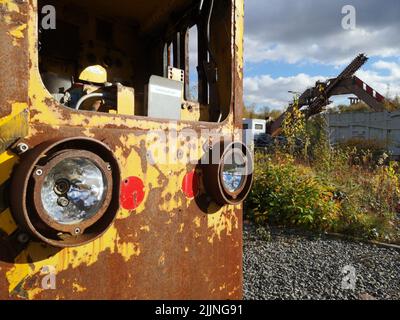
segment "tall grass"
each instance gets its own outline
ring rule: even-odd
[[[278,146],[272,154],[255,153],[255,184],[246,205],[246,217],[262,224],[275,224],[300,227],[314,230],[336,232],[354,236],[391,242],[400,242],[397,214],[400,200],[399,174],[400,170],[397,162],[390,161],[389,157],[379,143],[371,143],[367,147],[354,141],[332,148],[327,140],[322,118],[317,118],[307,125],[296,119],[295,128],[289,122],[284,124],[284,134],[291,135],[286,146]],[[301,150],[290,145],[294,138],[299,138],[306,142]],[[291,126],[289,131],[286,126]]]

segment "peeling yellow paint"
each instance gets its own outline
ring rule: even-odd
[[[0,184],[2,184],[7,181],[10,177],[11,173],[11,171],[14,166],[18,161],[18,157],[17,157],[12,153],[8,151],[1,154],[0,155],[0,163],[1,167],[0,174]]]
[[[145,184],[145,198],[138,208],[135,210],[135,214],[141,214],[145,209],[145,204],[147,199],[149,195],[148,191],[155,188],[160,187],[159,180],[160,172],[156,170],[153,166],[149,166],[146,172],[142,172],[142,160],[140,156],[136,150],[131,146],[136,146],[140,145],[140,141],[145,137],[137,137],[132,135],[130,136],[123,135],[120,137],[120,141],[123,146],[130,151],[129,155],[127,156],[124,155],[124,149],[118,146],[114,154],[120,164],[121,172],[121,176],[125,178],[126,177],[135,176],[140,178]],[[124,219],[129,217],[132,213],[127,210],[121,210],[118,216],[118,219]]]
[[[26,24],[22,24],[22,25],[15,28],[10,31],[9,30],[9,34],[15,38],[20,39],[24,38],[24,34],[23,32],[27,27],[27,25]]]
[[[94,138],[93,128],[105,128],[110,125],[132,130],[132,134],[122,135],[120,139],[121,146],[117,146],[114,153],[120,165],[122,177],[137,176],[145,183],[145,198],[141,205],[132,213],[127,210],[121,210],[116,214],[119,220],[130,218],[134,219],[133,215],[146,214],[146,204],[151,190],[158,189],[160,196],[159,210],[168,217],[167,224],[176,223],[185,218],[189,226],[192,218],[184,216],[188,207],[194,204],[182,195],[182,180],[188,170],[184,163],[164,166],[151,165],[141,158],[138,148],[145,142],[145,148],[149,148],[151,142],[146,141],[146,133],[150,130],[174,130],[178,132],[187,127],[188,123],[161,123],[154,120],[135,117],[124,118],[117,115],[97,114],[88,115],[88,113],[69,110],[70,117],[64,117],[61,111],[63,107],[58,106],[44,86],[38,70],[37,49],[36,45],[37,37],[37,15],[32,12],[37,1],[33,1],[33,6],[30,6],[29,23],[15,28],[8,32],[13,38],[13,44],[17,45],[28,31],[29,53],[31,64],[29,75],[29,106],[31,113],[30,124],[50,124],[55,130],[65,126],[82,128],[84,123],[83,135]],[[90,244],[74,248],[58,250],[49,248],[49,257],[44,259],[42,244],[31,242],[26,250],[22,251],[5,275],[9,285],[8,291],[11,295],[20,284],[29,286],[29,280],[40,273],[43,266],[54,265],[57,274],[67,270],[71,270],[81,267],[89,267],[100,262],[100,255],[105,252],[121,256],[125,262],[140,256],[144,245],[137,242],[124,242],[114,225],[101,237]],[[235,207],[228,206],[213,214],[216,208],[210,208],[210,213],[203,221],[204,226],[207,222],[208,232],[208,241],[212,243],[224,235],[230,235],[234,228],[238,228],[238,219],[234,212]],[[239,7],[237,14],[236,44],[237,46],[236,57],[239,70],[243,65],[243,49],[241,44],[243,29],[241,22],[243,0],[236,0],[234,5]],[[0,157],[0,183],[8,180],[13,167],[18,161],[18,157],[10,153],[2,153]],[[0,228],[10,234],[16,227],[9,209],[8,209],[0,215]],[[12,114],[0,120],[0,125],[6,122],[20,112],[28,108],[28,103],[13,102],[12,107]],[[225,125],[217,129],[223,134],[232,136],[234,115],[230,114]],[[19,12],[19,6],[10,0],[0,0],[0,5],[5,5],[8,12],[14,11]],[[28,298],[32,299],[43,291],[39,288],[26,288]],[[73,287],[74,292],[82,292],[88,289],[74,282]],[[203,153],[202,147],[206,140],[200,137],[198,147],[199,159]],[[190,236],[202,240],[205,236],[201,229]],[[165,266],[166,254],[164,251],[158,261],[160,266]],[[197,229],[203,224],[199,216],[192,220]],[[32,125],[29,130],[29,139],[39,133]],[[140,231],[150,232],[152,226],[142,225]],[[183,233],[185,224],[180,222],[176,232]],[[192,246],[184,245],[184,252],[190,252]],[[5,21],[11,22],[10,16],[4,16]],[[143,135],[137,135],[138,129],[143,130]],[[159,146],[166,147],[167,141]],[[188,150],[186,145],[183,150]],[[142,169],[146,166],[145,173]]]
[[[91,132],[90,128],[86,128],[83,132],[83,134],[84,136],[94,138],[95,136],[93,132]]]
[[[8,32],[9,35],[13,38],[12,41],[13,46],[18,46],[20,45],[19,40],[24,38],[24,31],[27,27],[27,24],[23,24],[15,28]]]
[[[14,1],[10,0],[0,0],[0,5],[1,5],[5,6],[8,11],[15,12],[19,12],[19,8],[17,4]]]
[[[158,265],[161,266],[163,266],[165,263],[165,252],[163,252],[158,261]]]
[[[221,236],[224,231],[226,235],[230,236],[233,230],[239,228],[239,222],[238,218],[235,213],[235,206],[228,206],[222,208],[217,212],[213,214],[209,214],[207,217],[207,222],[208,228],[212,230],[212,234],[208,238],[208,242],[213,244],[214,239],[217,238],[221,241]]]
[[[121,242],[116,229],[113,225],[102,237],[86,245],[81,246],[77,248],[70,248],[64,249],[46,259],[40,259],[43,248],[40,243],[33,242],[29,244],[28,248],[21,253],[15,260],[14,267],[7,272],[6,277],[9,283],[9,291],[10,295],[21,282],[26,280],[36,274],[40,273],[44,266],[54,266],[57,274],[68,269],[74,269],[82,265],[89,267],[97,262],[100,254],[107,250],[113,253],[121,254],[125,261],[129,261],[133,256],[139,256],[141,252],[139,243],[129,243]],[[41,289],[36,290],[28,290],[28,298],[33,299],[36,295],[42,291]],[[37,261],[33,264],[28,263],[30,260]],[[73,251],[77,252],[74,255]]]
[[[1,213],[0,214],[0,229],[4,232],[9,235],[13,233],[17,228],[17,226],[12,216],[10,209],[8,209]]]
[[[0,126],[4,125],[16,116],[25,110],[28,109],[28,104],[25,102],[16,102],[8,101],[8,103],[10,103],[12,107],[11,114],[8,115],[8,116],[1,118],[0,119]]]
[[[235,31],[235,40],[236,60],[238,76],[243,80],[243,68],[244,48],[243,44],[244,40],[244,0],[235,0],[235,26],[234,24]]]
[[[201,222],[200,217],[196,217],[195,219],[194,217],[193,223],[195,224],[196,228],[200,228],[201,224]]]
[[[168,180],[164,182],[167,184],[165,188],[163,188],[161,196],[162,201],[160,201],[159,208],[161,211],[168,212],[171,218],[175,216],[176,210],[183,207],[183,203],[181,197],[174,199],[173,195],[180,191],[183,179],[185,174],[187,173],[183,165],[175,164],[173,165],[168,165],[168,169],[175,173],[167,174]],[[177,172],[181,172],[181,174],[177,174]]]
[[[73,291],[77,293],[79,293],[83,292],[87,290],[87,288],[83,287],[80,285],[76,283],[74,283],[73,286]]]
[[[11,16],[10,15],[6,15],[5,17],[4,15],[4,20],[6,24],[10,24],[12,21]]]
[[[231,296],[235,295],[240,288],[237,286],[235,286],[232,291],[229,292],[228,295]]]
[[[141,225],[140,230],[143,231],[149,232],[150,230],[150,226],[142,226]]]
[[[118,253],[121,254],[125,261],[126,262],[127,262],[134,256],[138,256],[141,254],[140,245],[141,244],[137,243],[123,242],[125,243],[121,243],[118,247]]]

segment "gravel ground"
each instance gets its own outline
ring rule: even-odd
[[[251,300],[286,299],[400,299],[400,252],[395,249],[389,249],[358,242],[350,242],[321,235],[314,235],[296,230],[272,228],[265,234],[265,229],[258,229],[251,224],[245,224],[244,229],[244,298]],[[342,272],[345,267],[351,272],[355,271],[355,276],[348,282],[342,280],[347,276]],[[353,289],[345,288],[354,285]]]

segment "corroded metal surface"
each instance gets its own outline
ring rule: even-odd
[[[115,217],[115,212],[118,208],[119,195],[120,175],[118,163],[106,145],[102,144],[91,138],[81,138],[75,137],[64,139],[50,139],[21,156],[20,164],[14,168],[9,194],[10,206],[14,217],[22,231],[29,233],[48,244],[60,247],[77,246],[89,242],[103,234]],[[44,179],[54,164],[67,157],[86,157],[95,162],[97,166],[101,168],[109,186],[103,205],[95,216],[81,223],[73,225],[61,225],[52,220],[45,212],[41,198],[41,189]],[[77,238],[69,236],[60,240],[55,234],[61,232],[73,234],[75,228],[79,228],[82,232],[90,227],[90,232]],[[48,159],[43,167],[39,162]],[[38,170],[42,171],[40,175],[35,174]]]
[[[236,129],[241,128],[243,47],[243,0],[232,0],[232,57],[231,112],[222,124],[188,121],[172,123],[141,117],[128,117],[110,114],[95,114],[83,111],[76,112],[59,105],[44,88],[38,69],[37,46],[36,0],[24,1],[0,0],[0,31],[1,55],[6,54],[8,61],[0,60],[0,121],[18,109],[29,109],[29,131],[22,141],[32,150],[46,140],[59,139],[81,136],[92,138],[108,146],[117,160],[121,171],[121,182],[142,181],[144,197],[130,205],[120,206],[115,220],[108,230],[98,239],[75,248],[56,248],[39,241],[25,240],[8,207],[0,213],[0,299],[238,299],[242,297],[242,205],[219,206],[208,197],[202,182],[202,172],[198,165],[179,163],[169,165],[153,164],[148,161],[148,152],[155,143],[166,150],[171,141],[149,141],[147,133],[152,130],[172,131],[179,132],[185,129],[193,129],[200,137],[198,153],[204,152],[201,147],[208,142],[200,136],[201,130],[210,128],[230,138],[241,139]],[[0,153],[0,185],[7,183],[19,158],[11,152]],[[48,266],[53,266],[56,279],[56,290],[42,288],[42,281]],[[193,189],[183,188],[185,177],[195,171],[199,185]],[[183,155],[190,151],[190,146],[183,142],[178,149]]]
[[[27,31],[28,5],[27,1],[21,2],[0,0],[0,59],[0,86],[0,124],[1,118],[11,114],[18,107],[18,103],[27,106],[28,96],[28,85],[29,51],[27,50],[28,42]]]
[[[28,109],[24,109],[19,113],[14,116],[9,116],[2,119],[4,119],[0,127],[0,153],[4,152],[18,140],[21,138],[25,137],[28,133],[29,128],[28,123]],[[8,118],[7,121],[5,118]]]
[[[376,111],[382,111],[386,109],[384,103],[385,98],[354,75],[356,71],[360,69],[369,59],[364,54],[360,54],[335,78],[329,79],[324,82],[320,82],[318,81],[314,87],[306,89],[297,99],[297,107],[301,109],[307,119],[317,114],[321,113],[330,102],[330,98],[337,95],[354,94],[364,102],[371,108]],[[276,136],[281,133],[283,124],[288,114],[290,114],[293,110],[293,104],[291,104],[285,112],[280,115],[277,119],[270,124],[267,130],[272,136]]]
[[[250,191],[253,180],[252,167],[253,160],[249,150],[242,142],[232,142],[227,144],[225,140],[224,142],[219,142],[210,149],[208,154],[204,157],[211,159],[218,157],[219,161],[213,161],[213,164],[204,164],[203,166],[204,183],[207,193],[213,196],[216,202],[223,206],[226,204],[233,204],[231,205],[242,203]],[[232,164],[233,162],[240,160],[248,164],[246,172],[242,172],[241,181],[239,187],[233,191],[228,189],[223,183],[224,177],[223,175],[225,163]],[[217,184],[213,177],[218,177]]]

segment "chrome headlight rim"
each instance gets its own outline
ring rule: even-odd
[[[66,149],[54,154],[50,160],[43,166],[36,166],[33,173],[34,183],[33,203],[40,218],[47,226],[59,232],[64,232],[73,235],[79,235],[84,233],[86,229],[90,227],[102,218],[110,204],[112,196],[112,191],[110,187],[113,185],[113,179],[110,170],[109,171],[110,164],[105,162],[97,155],[89,151],[83,150]],[[101,206],[95,214],[82,222],[71,224],[66,224],[60,223],[51,217],[51,214],[45,209],[41,195],[42,188],[46,178],[53,168],[66,159],[80,158],[89,160],[98,168],[99,168],[108,187],[102,202]],[[38,169],[42,173],[39,175],[35,174]]]
[[[215,203],[221,206],[227,205],[239,205],[244,201],[250,192],[253,181],[253,158],[249,149],[241,141],[236,141],[227,143],[223,141],[220,141],[211,148],[205,158],[211,161],[217,160],[219,163],[203,163],[202,167],[203,169],[203,183],[207,193],[211,196]],[[225,186],[223,181],[224,159],[231,150],[239,150],[244,156],[246,160],[246,173],[241,184],[240,188],[233,191],[230,190]]]
[[[102,236],[112,226],[120,207],[119,203],[121,174],[118,162],[110,148],[104,143],[92,138],[79,137],[59,138],[48,140],[38,145],[23,155],[20,162],[14,170],[11,179],[11,185],[10,204],[11,212],[18,226],[20,232],[24,232],[32,236],[33,241],[38,240],[56,248],[76,247],[87,244]],[[97,155],[106,163],[110,164],[109,170],[112,177],[112,184],[109,188],[113,191],[110,203],[104,214],[94,223],[85,229],[83,233],[65,237],[63,233],[49,227],[41,218],[34,207],[33,192],[34,194],[35,181],[33,176],[36,166],[41,166],[48,161],[51,161],[58,153],[69,149],[75,152],[84,151],[88,151]]]
[[[248,161],[245,155],[241,149],[237,148],[237,143],[232,143],[225,149],[223,154],[221,158],[221,162],[219,168],[219,182],[221,186],[225,193],[234,199],[236,199],[240,194],[246,186],[247,178],[248,180],[248,175],[242,175],[239,187],[234,189],[235,190],[230,190],[227,186],[225,182],[224,171],[225,173],[225,166],[228,164],[224,161],[227,159],[230,159],[229,155],[232,154],[240,155],[247,167],[248,166],[247,161]]]

